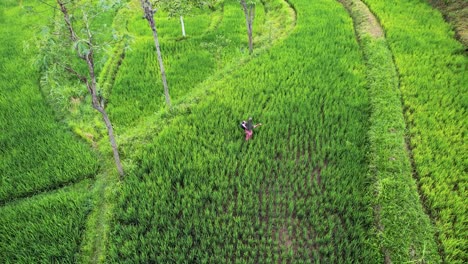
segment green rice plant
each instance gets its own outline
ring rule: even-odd
[[[90,211],[92,204],[88,192],[91,186],[91,180],[86,180],[79,183],[54,192],[16,201],[0,207],[0,252],[1,263],[76,263],[79,258],[79,250],[87,215]]]
[[[366,0],[372,10],[376,13],[385,29],[388,42],[393,53],[400,79],[400,85],[408,128],[410,145],[413,155],[416,175],[425,206],[432,217],[439,233],[440,249],[443,253],[443,261],[451,263],[464,263],[468,259],[466,238],[468,234],[467,227],[467,214],[466,170],[468,158],[465,136],[467,129],[466,115],[468,87],[468,76],[466,72],[468,60],[463,51],[463,46],[454,39],[454,34],[449,25],[444,22],[440,13],[430,7],[428,3],[421,1],[385,1]]]
[[[312,257],[320,262],[354,260],[358,262],[376,263],[381,259],[380,252],[369,245],[373,241],[371,229],[373,223],[369,189],[371,180],[367,172],[366,153],[369,102],[365,83],[363,62],[353,34],[352,21],[338,3],[327,1],[297,1],[292,1],[297,11],[297,26],[288,36],[272,48],[259,53],[241,67],[234,69],[217,83],[186,113],[176,116],[145,143],[145,147],[135,158],[135,168],[124,181],[110,243],[109,262],[133,261],[144,255],[149,257],[149,261],[197,262],[201,261],[231,263],[245,262],[256,263],[285,260],[309,261],[290,248],[291,244],[307,245]],[[239,120],[250,115],[266,125],[256,130],[253,141],[245,142],[237,124]],[[309,188],[310,195],[300,196],[292,184],[296,180]],[[306,217],[299,219],[297,215],[298,199],[303,203]],[[248,252],[264,249],[255,261]],[[297,235],[298,226],[307,229],[308,235]],[[335,245],[340,245],[341,252],[335,250]]]
[[[57,121],[55,113],[49,106],[38,88],[39,73],[31,63],[31,58],[36,51],[29,43],[23,41],[31,39],[38,29],[33,25],[39,25],[46,22],[45,16],[54,12],[41,5],[37,7],[36,12],[42,12],[43,16],[36,16],[29,14],[25,6],[31,3],[25,1],[23,6],[19,5],[17,1],[7,1],[1,2],[2,16],[0,31],[0,64],[2,69],[0,73],[0,140],[0,203],[58,187],[87,178],[93,177],[98,168],[95,154],[89,148],[70,133],[64,124]],[[28,50],[22,48],[29,46]]]
[[[437,248],[434,228],[421,206],[416,183],[412,176],[410,158],[405,142],[405,125],[401,100],[401,94],[398,88],[398,78],[391,52],[378,24],[373,24],[368,16],[372,16],[366,5],[359,1],[342,1],[354,20],[357,35],[363,51],[367,66],[367,76],[372,110],[370,118],[371,125],[369,131],[370,152],[369,157],[370,172],[375,178],[375,201],[374,210],[375,228],[379,240],[376,244],[384,254],[385,261],[400,262],[413,261],[418,260],[433,263],[441,262]]]
[[[224,61],[233,57],[226,54],[223,50],[236,50],[232,48],[223,48],[226,44],[228,47],[239,46],[240,31],[234,31],[240,29],[231,25],[243,26],[240,10],[236,10],[237,6],[233,3],[225,5],[223,21],[216,31],[203,34],[210,21],[209,11],[199,11],[192,16],[186,18],[188,39],[178,40],[180,28],[178,20],[167,18],[167,14],[157,13],[156,19],[161,38],[161,48],[171,95],[176,100],[187,93],[213,73],[217,65],[222,65]],[[111,114],[111,118],[115,119],[117,129],[130,125],[135,125],[141,118],[162,110],[164,99],[160,82],[160,76],[154,51],[154,44],[147,27],[140,19],[134,18],[129,26],[130,33],[135,34],[134,44],[126,55],[116,79],[109,102],[109,107]],[[222,50],[214,52],[219,54],[214,57],[210,54],[213,50],[203,48],[205,44],[211,42],[221,46]],[[197,30],[190,34],[189,24],[196,25]],[[128,105],[135,105],[131,112],[127,110]]]
[[[190,17],[186,18],[186,22],[197,26],[198,35],[189,33],[188,39],[180,39],[180,26],[178,20],[168,19],[164,13],[157,13],[158,26],[162,31],[161,45],[171,96],[178,102],[191,98],[191,93],[197,85],[205,90],[211,85],[206,80],[214,73],[239,56],[246,56],[245,47],[246,43],[242,13],[239,9],[239,5],[234,1],[226,1],[222,8],[223,16],[220,22],[214,22],[210,23],[210,18],[216,20],[218,12],[212,13],[208,11],[197,11]],[[163,106],[161,103],[163,99],[161,89],[159,71],[153,49],[154,44],[145,24],[140,21],[138,12],[134,19],[130,20],[129,29],[135,38],[117,75],[108,106],[113,114],[112,118],[117,120],[116,130],[130,126],[134,128],[136,124],[147,122],[148,117],[160,111]],[[276,4],[282,1],[269,1],[259,6],[255,22],[255,43],[262,46],[268,46],[274,40],[284,35],[291,23],[284,4]],[[265,27],[267,23],[275,25],[281,21],[286,24],[279,26],[273,32]],[[132,111],[128,111],[127,107],[130,103],[135,105]],[[147,30],[140,32],[140,28]],[[206,84],[202,88],[204,80]]]

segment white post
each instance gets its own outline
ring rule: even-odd
[[[181,24],[183,37],[186,37],[185,29],[183,17],[184,16],[180,16],[180,20]]]

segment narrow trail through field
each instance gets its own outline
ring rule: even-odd
[[[374,188],[375,201],[373,206],[374,212],[374,223],[378,239],[377,243],[383,256],[383,263],[401,262],[396,256],[405,256],[412,261],[424,261],[425,245],[417,245],[413,241],[422,236],[421,233],[432,233],[426,232],[428,216],[423,207],[416,181],[417,177],[411,150],[408,146],[407,123],[403,114],[403,99],[401,95],[398,70],[391,51],[387,43],[384,31],[378,20],[365,3],[360,0],[338,0],[348,11],[354,22],[356,36],[363,52],[367,68],[367,75],[370,98],[372,103],[371,126],[369,133],[371,152],[369,159],[370,172],[374,177]],[[390,229],[398,230],[404,225],[409,230],[406,238],[401,238],[399,234],[391,233]],[[403,210],[406,204],[413,204],[413,209],[419,213],[410,215],[409,210]],[[430,235],[424,235],[425,239],[436,241],[435,237]],[[404,190],[410,188],[407,195],[400,194],[398,190]],[[414,223],[408,223],[402,219],[413,219]],[[394,189],[383,187],[391,184]],[[396,220],[396,215],[400,215],[400,219]],[[401,169],[395,171],[396,166]],[[401,228],[400,232],[405,233]]]
[[[366,56],[370,56],[369,54],[371,50],[362,45],[362,39],[368,36],[372,39],[385,41],[384,31],[383,30],[377,19],[363,2],[359,0],[339,0],[349,12],[354,24],[357,37],[361,42],[361,46]],[[375,225],[379,233],[384,233],[384,227],[381,221],[381,208],[379,204],[375,204],[374,209]],[[383,247],[381,250],[384,256],[384,263],[391,263],[391,259],[390,254],[387,248]],[[396,78],[396,72],[389,76],[390,80],[381,80],[385,82],[392,83],[391,78]],[[388,56],[386,59],[391,64],[393,69],[396,69],[392,58]],[[389,87],[395,90],[396,87]],[[388,49],[388,54],[392,54],[391,53]],[[374,179],[378,182],[380,179]],[[384,71],[388,69],[380,69]]]
[[[363,35],[367,34],[376,39],[385,38],[383,29],[375,16],[363,2],[359,0],[339,0],[345,7],[350,13],[352,17],[359,37],[363,37]]]
[[[94,197],[94,208],[88,217],[84,238],[81,247],[81,261],[84,263],[103,263],[106,255],[107,241],[114,204],[115,194],[118,188],[119,178],[112,157],[101,154],[102,165],[100,173],[97,175],[92,192]],[[101,74],[100,79],[101,84],[105,93],[109,93],[115,81],[115,78],[125,57],[125,44],[123,40],[116,45],[113,55],[109,58],[107,66]],[[129,17],[127,13],[130,10],[123,6],[118,12],[114,20],[114,27],[121,32],[127,26]],[[98,146],[108,143],[106,136],[98,143],[93,141],[92,144],[99,152],[103,152]],[[131,3],[135,4],[136,0]]]

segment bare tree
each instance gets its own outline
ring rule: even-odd
[[[253,31],[253,24],[255,13],[255,9],[256,1],[254,0],[239,0],[245,15],[247,30],[249,41],[249,53],[252,54],[253,50],[253,39],[252,35]]]
[[[158,61],[161,73],[163,85],[164,87],[164,91],[166,102],[166,103],[170,109],[172,108],[170,99],[169,90],[167,82],[166,77],[164,66],[160,49],[160,46],[158,38],[157,30],[154,18],[154,14],[155,14],[157,10],[153,8],[153,7],[152,3],[148,0],[139,0],[141,1],[141,5],[144,13],[144,18],[147,20],[152,31],[156,49]]]
[[[79,37],[74,29],[66,4],[61,0],[57,0],[57,3],[63,16],[66,28],[68,31],[70,40],[73,44],[73,47],[80,60],[84,61],[86,63],[87,71],[87,76],[80,74],[78,70],[74,69],[72,65],[64,65],[65,70],[74,75],[82,82],[86,85],[88,91],[91,96],[92,107],[98,111],[102,116],[106,126],[111,144],[116,165],[120,176],[123,177],[124,173],[121,163],[112,125],[110,120],[104,107],[103,100],[97,92],[97,85],[94,58],[94,53],[93,36],[89,25],[89,21],[86,12],[83,12],[83,20],[84,30],[86,37],[84,38],[79,38]]]

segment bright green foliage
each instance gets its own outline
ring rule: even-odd
[[[78,184],[67,187],[59,191],[14,202],[0,207],[0,260],[4,263],[76,263],[82,238],[83,229],[86,219],[91,207],[88,191],[91,183],[88,179]]]
[[[153,2],[155,2],[155,6],[156,8],[160,8],[166,12],[167,12],[170,17],[184,16],[185,15],[189,13],[192,9],[193,8],[198,6],[202,6],[203,5],[197,2],[199,1],[193,0],[157,0]]]
[[[405,143],[405,126],[396,73],[390,52],[385,40],[374,40],[365,37],[362,41],[367,56],[370,96],[373,107],[373,113],[370,120],[372,124],[370,131],[371,153],[370,157],[371,169],[377,180],[375,187],[376,198],[375,213],[380,222],[377,227],[381,240],[381,246],[393,262],[398,263],[417,260],[432,263],[440,263],[440,257],[438,253],[434,229],[422,207],[415,181],[412,177],[410,160]]]
[[[155,19],[158,24],[158,31],[161,38],[161,49],[171,96],[176,101],[214,73],[217,67],[221,67],[236,56],[239,57],[246,42],[241,11],[235,3],[226,3],[224,7],[224,16],[221,24],[217,25],[213,32],[206,32],[210,24],[210,11],[197,11],[201,13],[186,18],[187,25],[198,25],[190,31],[195,37],[180,41],[176,39],[180,34],[178,21],[169,19],[163,14],[158,12]],[[164,105],[163,87],[161,83],[158,64],[151,32],[142,19],[135,18],[129,26],[130,33],[143,34],[140,38],[137,34],[131,48],[127,53],[115,81],[109,101],[109,113],[119,133],[122,126],[135,125],[140,118],[153,114],[161,109]]]
[[[46,103],[38,87],[39,74],[31,64],[33,55],[36,51],[33,44],[26,42],[40,29],[34,26],[44,22],[45,15],[54,13],[40,6],[34,10],[42,13],[43,17],[33,16],[27,12],[28,9],[20,7],[17,1],[1,1],[0,6],[1,11],[0,30],[0,135],[0,203],[12,199],[80,180],[94,175],[98,167],[95,156],[86,145],[79,141],[59,123],[55,119],[54,113]],[[23,50],[23,44],[32,47],[27,51]],[[26,6],[30,1],[23,1]]]
[[[378,24],[372,24],[371,13],[365,4],[358,0],[345,0],[344,2],[354,21],[367,66],[367,76],[371,106],[369,137],[370,148],[369,159],[370,172],[375,179],[375,185],[374,189],[375,199],[374,211],[375,227],[379,240],[378,246],[385,256],[395,263],[402,263],[410,261],[432,263],[440,263],[440,257],[438,253],[434,229],[420,202],[416,183],[412,176],[410,159],[405,142],[405,132],[406,128],[403,115],[400,90],[398,88],[398,78],[391,52]]]
[[[224,80],[215,83],[198,103],[177,116],[147,143],[142,148],[133,171],[124,180],[110,244],[110,258],[111,262],[170,263],[276,263],[280,261],[302,263],[310,262],[343,263],[351,260],[362,263],[379,263],[382,257],[374,245],[376,240],[371,231],[373,223],[370,188],[372,179],[367,172],[366,153],[366,138],[369,106],[360,51],[353,34],[352,22],[341,5],[332,1],[320,1],[294,0],[297,12],[297,26],[290,36],[271,49],[259,54],[246,64],[233,70]],[[253,141],[246,142],[237,122],[249,116],[265,125],[256,130]]]
[[[72,24],[79,40],[75,42],[71,41],[69,30],[65,25],[63,14],[57,11],[49,16],[44,23],[36,26],[42,33],[36,35],[36,39],[31,39],[32,45],[38,46],[41,52],[36,59],[41,72],[41,87],[49,103],[57,112],[59,117],[65,119],[73,127],[75,122],[84,120],[91,124],[89,115],[98,116],[97,126],[104,127],[101,116],[92,108],[90,100],[83,104],[89,93],[84,83],[78,79],[76,75],[65,70],[65,66],[71,68],[82,76],[90,78],[86,62],[79,58],[78,54],[84,55],[90,51],[87,43],[88,39],[83,21],[84,17],[87,18],[92,36],[94,63],[98,83],[97,88],[98,93],[106,95],[102,90],[107,90],[109,85],[113,80],[107,79],[113,76],[113,72],[108,72],[120,59],[113,55],[123,48],[128,37],[125,31],[126,18],[124,14],[116,18],[116,23],[112,23],[118,9],[129,10],[122,7],[119,1],[103,0],[97,4],[92,0],[71,2],[66,5],[72,17]],[[111,5],[106,5],[107,2],[115,2]],[[53,0],[51,5],[58,5]]]
[[[452,263],[465,263],[468,258],[467,228],[468,222],[467,189],[468,145],[465,139],[468,125],[466,115],[468,96],[468,76],[467,72],[468,60],[463,54],[463,46],[454,39],[450,26],[445,23],[440,13],[432,9],[425,1],[396,1],[366,0],[382,22],[400,74],[400,84],[405,110],[405,114],[409,127],[411,145],[420,186],[427,207],[437,226],[442,249],[445,253],[445,261]]]
[[[135,36],[128,49],[124,40],[113,44],[111,58],[97,67],[101,89],[109,100],[107,106],[122,145],[128,174],[121,185],[104,177],[95,183],[91,194],[89,180],[40,196],[11,202],[7,200],[60,186],[96,174],[97,166],[94,155],[54,120],[54,114],[37,89],[39,74],[27,62],[35,48],[23,53],[22,42],[37,32],[31,25],[42,25],[53,11],[33,0],[23,0],[24,9],[14,0],[2,0],[0,7],[0,204],[0,262],[12,263],[73,262],[98,260],[107,263],[382,263],[388,253],[393,262],[439,262],[432,229],[420,206],[402,139],[404,128],[398,96],[396,73],[389,59],[391,55],[383,41],[362,40],[368,67],[367,73],[353,32],[352,21],[339,3],[326,0],[288,0],[297,13],[296,27],[291,29],[295,15],[283,0],[265,0],[257,5],[254,29],[256,52],[249,58],[244,16],[237,0],[227,0],[206,10],[193,9],[185,19],[189,36],[181,40],[179,21],[158,10],[156,18],[171,94],[175,100],[173,112],[166,112],[151,32],[139,12],[129,8],[111,23],[117,9],[107,0],[109,10],[96,19],[91,28],[104,31],[96,40],[107,41],[112,28]],[[466,185],[465,122],[466,94],[466,58],[456,54],[462,49],[452,42],[440,17],[424,5],[407,3],[396,6],[369,0],[385,26],[401,77],[401,84],[421,186],[437,219],[447,262],[462,262],[466,257]],[[76,91],[77,83],[64,82],[64,86],[44,87],[45,95],[81,136],[90,138],[103,154],[110,152],[101,133],[87,133],[103,129],[100,119],[86,102],[86,90]],[[246,142],[238,123],[249,116],[265,125],[255,130],[253,141]],[[91,206],[92,194],[97,209],[84,225]],[[27,4],[43,16],[29,16]],[[111,201],[115,196],[119,199],[115,212]]]

